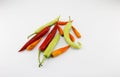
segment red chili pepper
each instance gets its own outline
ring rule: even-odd
[[[56,33],[58,28],[58,24],[56,24],[52,30],[48,35],[42,44],[40,45],[39,50],[40,51],[44,51],[49,44],[52,40],[54,37]]]
[[[19,51],[20,52],[24,50],[32,43],[45,35],[50,29],[49,25],[48,27],[45,28],[37,34],[26,43]]]

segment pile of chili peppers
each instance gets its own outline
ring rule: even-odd
[[[21,52],[25,50],[29,50],[29,51],[33,49],[34,49],[35,46],[41,41],[43,37],[47,34],[46,38],[44,39],[43,40],[43,41],[39,47],[38,50],[38,57],[39,67],[42,66],[45,60],[50,57],[56,57],[62,54],[67,51],[70,47],[77,49],[80,49],[81,47],[81,43],[79,42],[75,43],[75,39],[73,35],[70,32],[71,29],[77,37],[77,38],[81,38],[81,34],[78,31],[73,25],[72,27],[72,22],[73,22],[70,17],[69,15],[69,20],[67,21],[59,21],[60,17],[59,15],[58,17],[49,22],[42,26],[41,26],[30,35],[28,37],[29,39],[32,35],[33,37],[25,43],[25,45],[18,51]],[[68,45],[66,46],[64,46],[55,50],[54,49],[54,48],[60,39],[60,37],[64,37],[64,38]],[[40,60],[40,56],[41,54],[39,53],[43,52],[43,57],[41,62]],[[51,27],[53,27],[51,31],[49,33],[49,31]],[[63,29],[60,27],[64,26],[64,29]],[[57,32],[58,30],[58,34]]]

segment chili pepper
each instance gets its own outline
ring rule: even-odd
[[[51,56],[52,50],[53,50],[55,46],[58,42],[60,38],[60,34],[57,34],[52,40],[45,50],[44,53],[44,55],[42,61],[39,65],[39,67],[42,66],[43,62],[48,58]]]
[[[70,46],[68,45],[66,46],[65,46],[61,48],[54,50],[51,55],[52,57],[56,57],[62,54],[70,48]]]
[[[50,27],[48,26],[45,28],[36,35],[29,40],[19,51],[20,52],[26,49],[29,45],[43,36],[50,30]]]
[[[55,23],[59,21],[60,16],[58,16],[58,17],[51,21],[42,26],[40,26],[36,31],[35,29],[34,33],[30,34],[28,37],[28,38],[35,34],[39,33],[39,32],[45,28],[45,27],[54,25]]]
[[[69,21],[58,21],[57,23],[62,26],[66,25],[68,22]],[[70,21],[73,22],[73,21],[74,20]]]
[[[56,24],[52,30],[48,35],[44,41],[40,46],[39,49],[40,51],[44,51],[49,44],[51,42],[55,35],[57,31],[58,25]]]
[[[57,23],[60,25],[65,25],[69,22],[67,21],[58,21]]]
[[[73,25],[72,28],[72,29],[75,34],[78,38],[81,38],[81,35],[78,31]]]
[[[64,37],[66,41],[71,47],[79,49],[80,47],[81,49],[81,43],[79,41],[78,44],[75,43],[70,40],[69,33],[71,29],[72,25],[72,23],[70,19],[70,16],[69,18],[69,22],[65,25],[64,32]]]
[[[30,51],[30,50],[34,49],[35,46],[40,42],[41,38],[37,40],[29,45],[26,49]]]
[[[58,28],[58,30],[61,36],[65,35],[64,34],[62,29],[59,25]]]
[[[74,43],[75,39],[71,33],[69,33],[69,34],[71,41],[73,41]]]

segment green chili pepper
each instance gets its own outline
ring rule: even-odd
[[[44,25],[39,27],[39,28],[34,31],[34,33],[30,34],[28,37],[28,38],[35,34],[36,34],[44,29],[45,27],[54,25],[55,23],[59,21],[60,16],[58,16],[58,17],[49,22]]]
[[[79,44],[77,44],[71,41],[70,37],[69,36],[70,31],[72,26],[72,23],[70,17],[69,18],[69,22],[66,24],[63,32],[64,32],[64,37],[66,42],[72,47],[77,49],[81,48],[81,43],[80,42],[76,42]]]
[[[43,62],[48,58],[51,56],[52,51],[58,42],[60,38],[60,34],[57,34],[52,40],[48,46],[45,50],[44,52],[44,56],[42,61],[39,65],[39,67],[42,66]]]

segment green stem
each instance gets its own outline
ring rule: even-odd
[[[40,56],[41,52],[42,51],[38,50],[38,61],[40,65]]]
[[[41,67],[46,59],[46,57],[44,56],[40,64],[39,63],[39,67]]]
[[[28,39],[35,34],[37,33],[33,33],[31,34],[26,38]]]
[[[69,15],[69,22],[71,22],[71,17]]]

